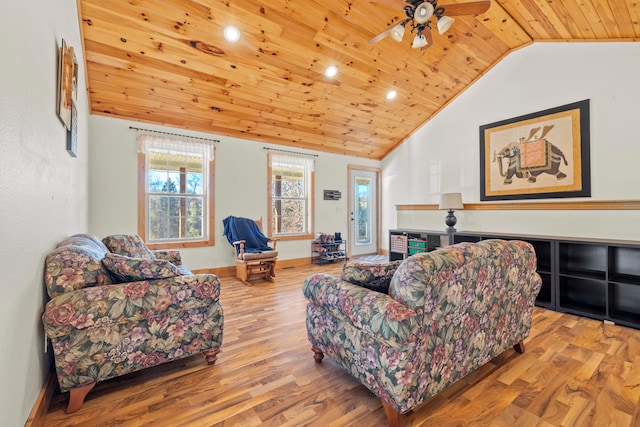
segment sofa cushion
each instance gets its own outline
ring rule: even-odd
[[[270,250],[272,251],[265,251],[253,253],[251,252],[245,252],[243,255],[242,259],[246,261],[256,260],[263,259],[272,258],[276,258],[278,255],[278,251]]]
[[[110,251],[115,254],[138,258],[154,260],[156,257],[154,253],[149,249],[138,235],[127,235],[121,234],[119,235],[112,235],[105,237],[102,241]]]
[[[157,259],[161,259],[169,261],[178,267],[182,265],[181,255],[179,251],[180,250],[164,249],[162,250],[152,250],[152,252]]]
[[[66,293],[89,287],[107,285],[112,283],[111,278],[101,262],[108,250],[96,237],[86,234],[76,234],[59,243],[54,251],[48,254],[45,260],[44,278],[48,294],[51,298]]]
[[[135,258],[111,253],[107,253],[101,262],[115,278],[123,282],[137,281],[151,279],[159,279],[173,277],[179,275],[178,268],[173,264],[166,260]]]
[[[374,264],[370,264],[353,262],[344,264],[341,270],[341,279],[360,286],[382,293],[388,293],[390,283],[393,276],[398,267],[403,262],[401,260],[386,263]]]

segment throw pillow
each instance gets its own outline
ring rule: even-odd
[[[360,286],[382,293],[388,293],[389,288],[392,277],[398,267],[403,262],[401,260],[391,262],[378,264],[350,263],[345,263],[341,270],[341,279]]]
[[[101,261],[106,268],[114,277],[123,282],[127,282],[151,279],[159,279],[173,277],[179,275],[178,268],[173,264],[166,260],[152,260],[139,258],[135,258],[111,253],[107,253]]]
[[[115,254],[138,258],[154,260],[156,257],[153,253],[146,245],[138,235],[113,235],[105,237],[102,241],[109,250],[111,252]]]

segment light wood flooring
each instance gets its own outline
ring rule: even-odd
[[[64,413],[68,395],[56,393],[45,419],[46,427],[76,425],[93,426],[385,426],[386,417],[379,400],[329,359],[315,365],[306,336],[305,323],[305,300],[300,289],[304,278],[315,271],[338,272],[339,264],[279,270],[275,285],[259,280],[250,288],[234,278],[223,278],[221,300],[226,314],[223,349],[214,367],[207,366],[200,355],[145,370],[98,384],[88,396],[82,408],[71,416]],[[422,405],[407,418],[408,426],[640,426],[640,331],[537,308],[524,355],[510,350]]]

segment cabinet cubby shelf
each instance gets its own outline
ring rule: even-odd
[[[612,274],[609,278],[610,283],[611,282],[615,282],[619,283],[635,285],[636,286],[640,286],[640,276],[620,274]]]
[[[536,305],[549,309],[601,320],[607,320],[622,325],[640,329],[640,242],[633,241],[562,237],[505,233],[492,233],[459,231],[450,236],[450,243],[475,242],[492,238],[527,241],[533,245],[537,258],[537,270],[543,281],[541,290],[536,301]],[[437,234],[439,233],[420,230],[410,230],[415,233]],[[390,234],[398,230],[390,230]]]
[[[450,244],[450,236],[443,232],[422,230],[406,229],[394,229],[389,231],[389,249],[390,247],[389,257],[390,261],[402,260],[410,256],[418,253],[427,252],[437,249],[442,246],[446,246]]]
[[[606,272],[604,271],[586,270],[588,269],[579,270],[561,270],[559,274],[563,276],[569,276],[571,277],[582,278],[600,280],[605,280]]]

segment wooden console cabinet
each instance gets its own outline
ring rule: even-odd
[[[543,284],[535,304],[552,310],[570,313],[640,329],[640,242],[630,241],[573,238],[516,234],[470,232],[457,232],[451,235],[440,232],[422,230],[390,229],[390,260],[403,259],[409,256],[409,240],[417,238],[426,240],[426,250],[433,250],[440,246],[468,241],[473,242],[489,239],[523,240],[533,245],[537,256],[538,270]],[[397,239],[404,234],[407,241],[406,252],[400,253],[393,250],[392,239]]]

